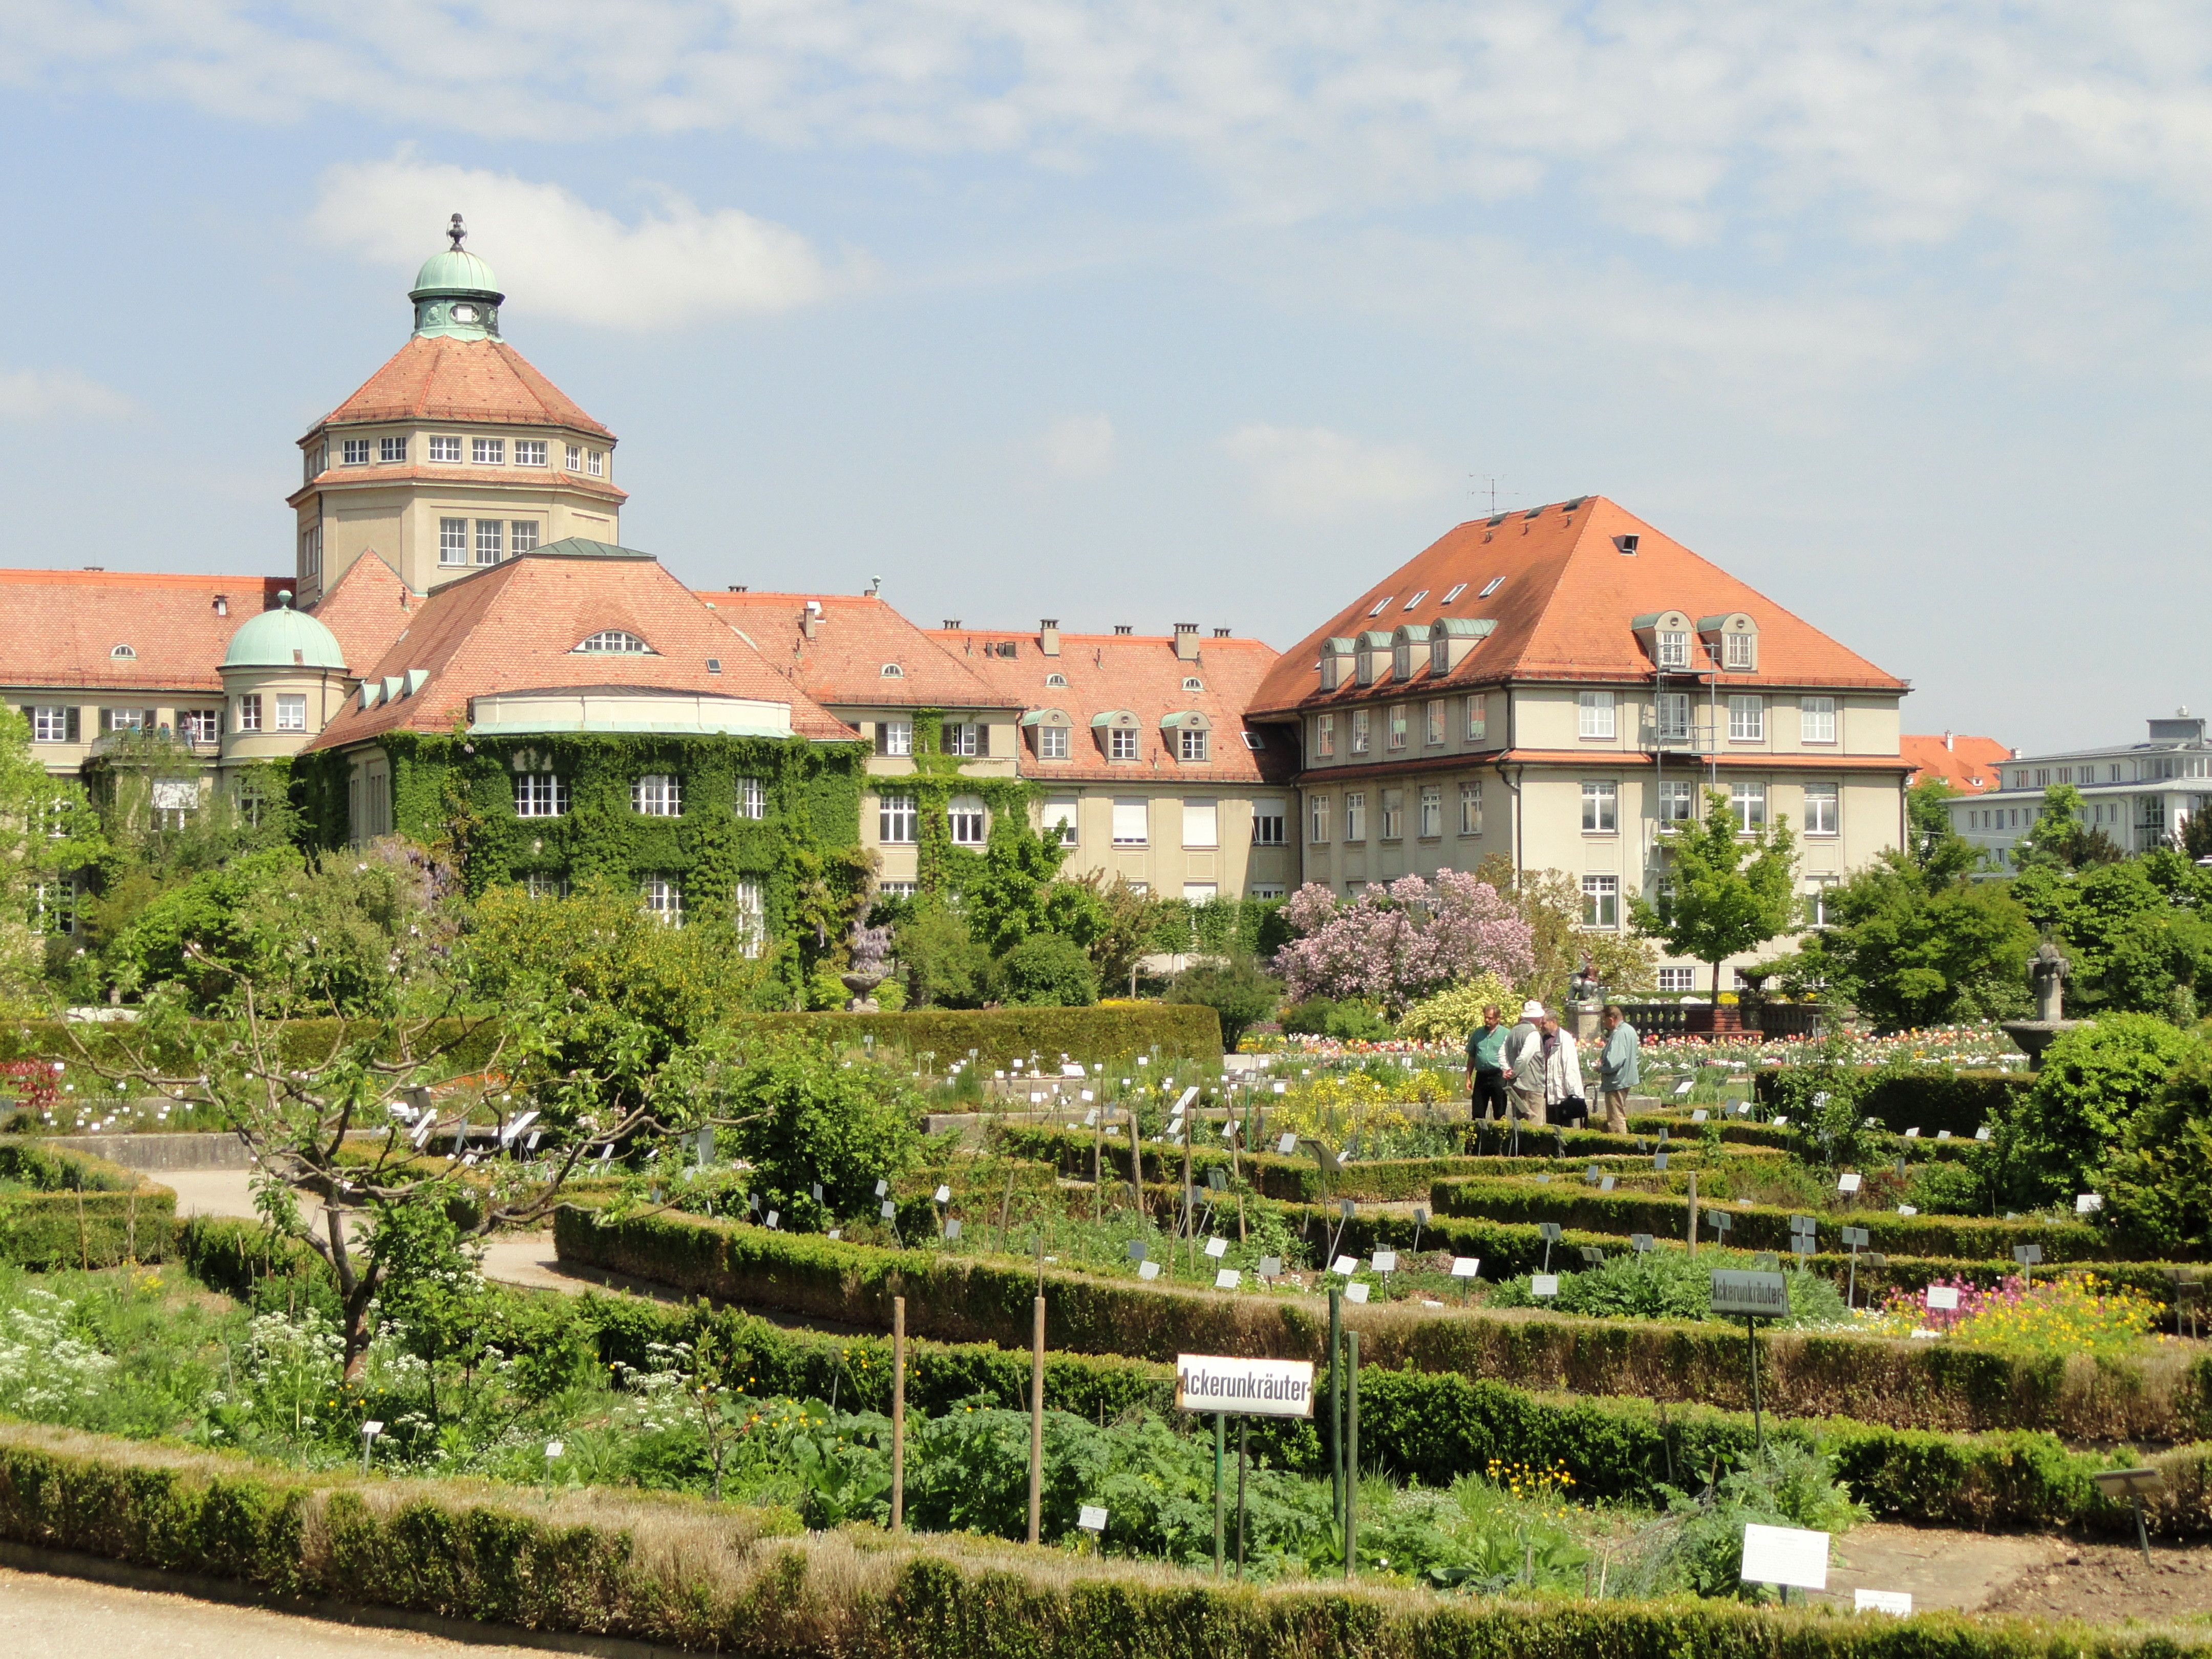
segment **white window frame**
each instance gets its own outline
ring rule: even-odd
[[[1057,829],[1056,844],[1073,848],[1079,844],[1080,797],[1053,797],[1047,800],[1042,813],[1042,829],[1048,837]]]
[[[1364,791],[1346,792],[1345,798],[1345,842],[1364,843],[1366,839],[1366,799]]]
[[[379,458],[381,465],[404,464],[407,459],[407,439],[404,436],[384,436],[379,440]]]
[[[583,451],[580,446],[571,444],[565,446],[565,471],[578,471],[581,470],[583,463]]]
[[[440,565],[447,567],[464,566],[468,562],[470,544],[470,521],[467,518],[440,517]]]
[[[1123,726],[1109,728],[1109,759],[1112,761],[1135,761],[1140,758],[1139,735],[1137,728]]]
[[[1656,696],[1655,714],[1657,740],[1662,743],[1688,742],[1692,731],[1690,694],[1684,691],[1662,690]]]
[[[1310,796],[1310,824],[1309,841],[1312,845],[1323,846],[1329,844],[1331,840],[1333,802],[1331,794],[1322,793]]]
[[[304,732],[307,729],[306,694],[280,692],[276,694],[275,729],[279,732]]]
[[[1206,763],[1210,758],[1209,732],[1206,729],[1190,726],[1182,726],[1177,729],[1179,762],[1185,763]]]
[[[1657,969],[1657,990],[1666,993],[1689,993],[1695,991],[1697,969],[1687,967],[1662,967]]]
[[[1425,746],[1442,746],[1446,741],[1445,703],[1440,698],[1427,701],[1424,708]]]
[[[221,737],[221,710],[204,708],[180,708],[176,713],[180,733],[194,743],[213,743]]]
[[[592,450],[588,453],[587,462],[587,471],[590,476],[596,477],[602,476],[605,470],[605,451]]]
[[[633,780],[630,793],[633,813],[644,817],[673,818],[682,816],[682,787],[680,779],[674,775],[654,774],[641,775]]]
[[[1618,783],[1613,780],[1583,780],[1581,784],[1582,829],[1585,835],[1613,835],[1618,833]]]
[[[517,556],[537,549],[540,543],[540,531],[538,524],[533,520],[514,520],[509,523],[509,550],[511,556]]]
[[[1838,742],[1838,707],[1836,699],[1829,696],[1808,696],[1801,699],[1801,743],[1831,744]]]
[[[1663,629],[1658,631],[1656,641],[1656,662],[1658,668],[1670,670],[1686,670],[1690,665],[1689,635],[1686,629]]]
[[[31,708],[32,740],[37,743],[61,743],[68,741],[67,732],[70,709],[68,705],[37,705]]]
[[[1729,738],[1731,742],[1758,742],[1765,740],[1764,696],[1755,694],[1731,694],[1728,698],[1729,718]]]
[[[544,441],[517,440],[514,445],[514,465],[518,466],[544,467],[548,463],[548,446]]]
[[[647,914],[664,925],[679,927],[683,924],[683,902],[680,884],[672,877],[656,874],[646,877],[641,883],[641,903]]]
[[[1832,837],[1839,834],[1840,813],[1840,787],[1834,782],[1808,782],[1803,786],[1802,833],[1808,836]]]
[[[1767,787],[1764,782],[1733,781],[1730,786],[1730,810],[1739,835],[1753,835],[1765,826],[1767,809]]]
[[[1254,800],[1251,842],[1255,847],[1281,847],[1286,845],[1287,823],[1286,801],[1281,798],[1262,798]]]
[[[1404,839],[1404,789],[1398,787],[1380,790],[1381,840],[1387,842],[1397,842]]]
[[[501,561],[505,550],[505,520],[492,519],[474,520],[474,562],[480,566],[495,565]]]
[[[952,845],[969,848],[981,848],[988,843],[988,811],[981,796],[957,795],[948,799],[946,811],[949,836]]]
[[[1756,636],[1747,631],[1735,630],[1723,634],[1723,669],[1729,672],[1756,672]]]
[[[471,464],[479,465],[506,465],[506,444],[504,439],[477,436],[471,440]]]
[[[1580,880],[1583,905],[1582,928],[1589,931],[1618,931],[1620,924],[1620,884],[1618,876],[1604,874],[1584,874]]]
[[[552,772],[520,772],[514,777],[514,812],[519,818],[546,818],[565,816],[569,805],[568,782]]]
[[[1465,698],[1464,713],[1465,740],[1471,742],[1483,742],[1486,737],[1486,693],[1470,694]]]
[[[913,724],[911,720],[885,720],[878,722],[883,755],[893,757],[910,757],[913,752]]]
[[[1370,711],[1364,708],[1357,708],[1352,711],[1352,724],[1350,752],[1355,755],[1369,753],[1371,734]]]
[[[1387,713],[1387,745],[1390,750],[1403,750],[1407,745],[1409,732],[1408,706],[1403,703],[1389,705]]]
[[[733,812],[738,818],[757,821],[765,819],[766,793],[763,780],[757,776],[739,775],[735,780]]]
[[[458,435],[434,434],[428,440],[429,461],[434,464],[461,464],[465,452],[463,441]]]
[[[370,443],[367,438],[347,438],[341,441],[341,464],[349,466],[368,465],[370,461]]]
[[[1660,823],[1688,823],[1695,821],[1697,815],[1697,786],[1688,780],[1663,779],[1659,781],[1656,809]]]
[[[981,751],[983,729],[979,722],[946,722],[939,727],[939,753],[945,755],[973,758]]]
[[[750,958],[761,956],[768,938],[763,885],[756,879],[738,878],[732,885],[732,921],[743,954]]]
[[[1111,845],[1117,848],[1145,847],[1149,845],[1149,801],[1145,798],[1116,797],[1112,800]],[[1133,839],[1124,832],[1132,826],[1139,832]]]
[[[1419,838],[1425,840],[1437,839],[1442,836],[1442,795],[1441,786],[1422,786],[1419,791],[1417,829]]]
[[[1038,758],[1047,760],[1066,760],[1070,758],[1070,728],[1063,726],[1049,725],[1038,726],[1036,732]]]
[[[910,845],[917,842],[919,822],[917,796],[905,793],[885,793],[878,796],[878,842],[886,845]]]
[[[574,649],[574,654],[620,654],[633,655],[654,654],[647,642],[624,629],[611,629],[599,630],[580,641]]]
[[[258,732],[262,729],[263,702],[261,693],[241,694],[237,699],[237,731]]]
[[[1460,786],[1460,824],[1459,834],[1462,836],[1480,836],[1483,833],[1483,799],[1482,780],[1476,779],[1462,781]]]
[[[1333,712],[1323,712],[1315,717],[1314,737],[1314,748],[1316,757],[1333,757],[1334,753],[1334,715]]]
[[[1584,739],[1613,739],[1617,734],[1615,693],[1603,690],[1584,690],[1577,693],[1578,738]]]

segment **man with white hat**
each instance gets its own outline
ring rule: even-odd
[[[1540,1000],[1531,1000],[1524,1003],[1518,1022],[1507,1035],[1503,1051],[1504,1077],[1510,1091],[1513,1114],[1522,1121],[1538,1125],[1545,1123],[1546,1074],[1542,1027],[1547,1013]]]

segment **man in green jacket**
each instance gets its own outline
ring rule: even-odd
[[[1600,1079],[1607,1115],[1607,1131],[1622,1136],[1628,1133],[1627,1104],[1629,1091],[1640,1082],[1638,1032],[1625,1018],[1619,1005],[1607,1004],[1601,1013],[1601,1024],[1606,1036],[1600,1059]]]
[[[1467,1078],[1471,1100],[1471,1116],[1482,1121],[1504,1117],[1506,1110],[1506,1086],[1504,1073],[1503,1049],[1510,1030],[1501,1024],[1501,1012],[1498,1005],[1486,1005],[1482,1011],[1482,1024],[1468,1036]]]

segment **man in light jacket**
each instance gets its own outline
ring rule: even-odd
[[[1606,1108],[1607,1133],[1623,1135],[1628,1133],[1627,1103],[1629,1093],[1639,1082],[1639,1033],[1626,1019],[1619,1005],[1607,1004],[1601,1012],[1601,1023],[1606,1036],[1600,1060],[1600,1080]]]
[[[1519,1021],[1507,1034],[1503,1050],[1504,1076],[1510,1090],[1513,1114],[1523,1121],[1539,1125],[1544,1124],[1546,1103],[1544,1036],[1545,1009],[1540,1002],[1532,1000],[1524,1003]]]
[[[1546,1107],[1552,1121],[1563,1125],[1574,1119],[1587,1119],[1588,1109],[1577,1042],[1571,1031],[1563,1028],[1555,1016],[1547,1014],[1540,1022],[1543,1091]]]

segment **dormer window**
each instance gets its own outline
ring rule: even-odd
[[[1072,757],[1071,733],[1072,723],[1064,710],[1049,708],[1032,711],[1024,715],[1020,723],[1032,732],[1035,754],[1039,760],[1065,761]]]
[[[622,629],[605,629],[588,635],[574,648],[578,653],[652,654],[652,649],[641,638]]]
[[[1693,667],[1691,644],[1693,625],[1690,617],[1680,610],[1644,614],[1634,618],[1631,626],[1653,666],[1662,672],[1688,672]]]
[[[1408,611],[1417,607],[1427,596],[1430,590],[1423,589],[1418,591],[1405,601],[1402,609]]]
[[[1724,672],[1755,673],[1759,668],[1757,626],[1752,617],[1743,612],[1700,617],[1696,626],[1711,659]]]
[[[1186,677],[1182,683],[1182,689],[1185,691],[1202,691],[1204,688],[1201,680],[1194,677]]]
[[[1502,585],[1505,578],[1501,575],[1492,578],[1480,591],[1477,598],[1487,598],[1495,592]]]
[[[1178,761],[1186,763],[1207,763],[1210,760],[1210,722],[1201,711],[1188,710],[1170,714],[1162,719],[1162,726],[1168,736]]]
[[[1657,665],[1662,668],[1686,669],[1689,666],[1690,657],[1687,632],[1681,629],[1666,629],[1657,635],[1656,654]]]
[[[1109,762],[1134,762],[1139,758],[1139,724],[1133,711],[1119,709],[1099,714],[1092,718],[1091,724]]]
[[[135,659],[137,653],[133,647],[126,643],[119,643],[111,647],[111,658],[116,659]]]
[[[1065,675],[1055,672],[1048,675],[1045,679],[1044,683],[1046,689],[1067,689],[1068,682]]]
[[[882,665],[880,670],[880,678],[897,678],[904,677],[902,665],[894,662],[888,662]]]
[[[1729,670],[1749,672],[1756,665],[1756,644],[1754,636],[1743,632],[1731,632],[1723,635],[1723,666]]]

